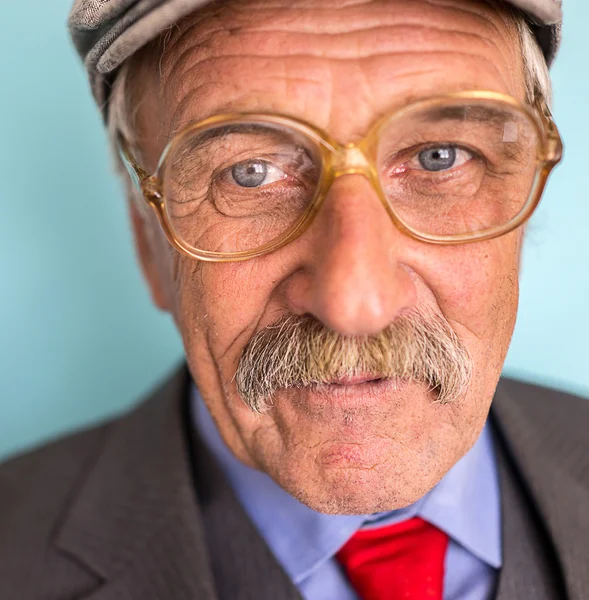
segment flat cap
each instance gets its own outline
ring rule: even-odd
[[[88,74],[93,95],[106,121],[109,94],[118,67],[135,52],[183,17],[208,4],[212,0],[75,0],[68,21],[68,26],[74,44],[83,61]],[[508,0],[511,4],[524,11],[529,17],[530,23],[550,67],[559,46],[562,17],[561,0]]]

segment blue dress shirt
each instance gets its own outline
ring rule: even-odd
[[[218,462],[245,510],[305,600],[359,600],[335,558],[336,553],[359,528],[384,526],[418,516],[439,528],[450,537],[445,561],[444,600],[490,600],[494,595],[497,573],[501,566],[501,524],[499,486],[490,428],[487,424],[475,445],[444,477],[430,492],[409,507],[384,513],[357,516],[327,515],[312,510],[292,497],[264,473],[250,468],[236,459],[224,443],[204,403],[194,387],[192,407],[194,425],[203,441]]]

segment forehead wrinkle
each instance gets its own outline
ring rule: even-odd
[[[215,36],[227,31],[218,16],[225,8],[213,1],[201,9],[197,10],[178,21],[170,32],[163,47],[160,62],[166,71],[168,63],[175,60],[175,54],[184,52],[183,47],[187,46],[189,51],[195,48],[206,49],[211,39]]]
[[[412,51],[395,54],[390,52],[387,56],[393,57],[397,56],[399,60],[413,56],[417,59],[395,72],[394,77],[395,81],[412,76],[427,74],[443,77],[444,81],[448,81],[448,73],[441,70],[436,64],[425,70],[421,65],[423,58],[431,54],[433,58],[439,58],[447,66],[453,63],[455,59],[463,57],[467,58],[475,58],[474,53],[454,50],[444,52],[434,51]],[[476,58],[481,73],[487,67],[494,75],[496,79],[500,80],[506,90],[510,91],[511,87],[496,62],[489,57],[477,53]],[[442,90],[436,85],[436,89],[432,90],[428,95],[438,92],[459,91],[466,89],[484,89],[479,82],[467,78],[470,88],[465,88],[463,78],[454,78],[449,85],[445,85]],[[375,66],[375,70],[385,69],[378,57],[373,57],[365,60],[370,64]],[[410,95],[415,99],[422,97],[424,93],[418,92]]]
[[[502,26],[502,30],[498,25],[496,19],[483,15],[479,12],[474,10],[474,2],[463,2],[459,5],[453,7],[457,11],[467,14],[488,26],[495,32],[504,43],[499,44],[492,36],[485,40],[494,46],[505,60],[506,49],[514,46],[513,40],[517,38],[517,30],[514,23],[508,19],[504,10],[500,10],[497,6],[494,6],[495,0],[484,0],[484,4],[493,11],[493,16],[499,18]],[[423,0],[432,4],[447,5],[453,0]],[[516,51],[516,58],[521,58],[519,43],[516,42],[515,47]],[[511,64],[508,60],[507,65]]]
[[[300,92],[300,83],[321,86],[320,92],[325,97],[332,99],[331,82],[331,75],[327,70],[327,76],[320,80],[293,76],[286,73],[282,75],[266,76],[265,81],[276,81],[282,85],[282,93],[273,90],[273,95],[269,96],[268,91],[251,89],[243,90],[232,84],[228,86],[237,92],[232,97],[226,89],[222,95],[226,100],[220,103],[215,102],[214,106],[208,105],[203,105],[202,99],[207,97],[207,90],[216,88],[217,83],[213,81],[204,82],[190,88],[180,99],[170,121],[168,140],[182,128],[189,124],[215,115],[239,112],[244,113],[260,112],[275,113],[280,113],[295,119],[302,119],[319,126],[327,124],[329,120],[324,113],[326,108],[328,113],[331,102],[324,102],[318,107],[316,103],[307,110],[305,106],[299,107],[294,111],[280,103],[280,98],[292,98],[295,94],[290,92],[293,85],[296,92]],[[298,99],[312,101],[311,95],[307,93],[298,94]],[[307,114],[313,114],[316,119],[310,119]],[[198,106],[198,113],[193,109]]]
[[[248,10],[241,10],[243,14],[248,16],[248,20],[236,18],[240,13],[239,4],[229,3],[212,11],[202,10],[184,19],[184,26],[176,28],[180,33],[171,37],[167,44],[166,56],[178,46],[183,54],[196,47],[206,52],[215,53],[218,49],[223,53],[233,44],[239,45],[233,52],[240,53],[249,33],[264,34],[257,39],[258,46],[272,52],[279,50],[284,54],[285,33],[292,41],[294,33],[320,34],[328,35],[331,47],[339,41],[332,34],[339,33],[340,43],[334,49],[341,56],[352,43],[352,36],[360,32],[368,35],[368,41],[373,44],[372,32],[397,24],[407,27],[413,24],[423,25],[426,19],[439,28],[444,21],[441,16],[449,17],[448,12],[469,15],[468,31],[473,29],[473,19],[485,29],[481,33],[488,34],[489,26],[503,38],[508,31],[501,32],[496,24],[497,19],[483,12],[499,16],[498,11],[491,8],[487,1],[478,5],[472,0],[457,5],[433,0],[414,0],[408,5],[402,4],[395,11],[379,10],[372,16],[369,4],[362,4],[362,10],[353,10],[353,18],[347,19],[333,19],[333,10],[325,10],[315,6],[313,10],[303,11],[299,8],[296,12],[287,8],[272,11],[260,22],[251,20],[251,10],[256,4],[250,0],[240,4]],[[427,10],[417,15],[414,8],[420,4],[427,6]],[[453,24],[451,28],[456,29],[456,18],[445,20]],[[265,46],[260,46],[260,39],[265,39]],[[266,6],[258,11],[268,13]],[[176,59],[175,65],[181,64],[181,59]],[[439,14],[432,14],[432,10],[438,10]],[[277,44],[283,48],[271,47]],[[386,1],[385,6],[392,4]]]
[[[317,2],[279,2],[270,7],[267,1],[243,0],[226,3],[228,10],[237,21],[234,25],[241,31],[267,31],[266,23],[272,23],[271,29],[280,24],[284,30],[312,33],[316,31],[320,19],[323,33],[342,33],[375,27],[383,24],[393,24],[396,20],[407,18],[400,14],[404,9],[413,11],[416,6],[424,5],[430,13],[437,10],[436,19],[440,14],[457,12],[467,14],[483,24],[490,25],[499,33],[499,29],[487,13],[495,15],[500,11],[493,0],[460,0],[456,3],[449,0],[412,0],[409,4],[401,0],[386,0],[348,3],[340,2],[329,3],[324,0],[319,6]],[[251,19],[252,12],[257,12],[255,21]],[[338,12],[338,19],[333,18],[334,12]],[[340,16],[349,17],[345,21]],[[395,10],[389,10],[394,6]]]
[[[246,53],[251,56],[282,57],[308,55],[322,58],[345,59],[358,59],[376,55],[402,43],[406,43],[407,38],[418,35],[414,42],[421,43],[447,45],[447,37],[459,37],[467,40],[472,39],[495,48],[504,56],[504,48],[513,41],[508,39],[508,44],[499,43],[480,32],[460,29],[442,23],[422,21],[418,23],[402,23],[391,25],[381,25],[365,29],[344,32],[337,34],[288,32],[278,29],[245,32],[228,40],[212,36],[209,42],[203,43],[196,38],[193,44],[182,50],[166,70],[171,74],[184,68],[186,63],[190,63],[194,53],[199,52],[206,57],[231,56],[242,56]],[[431,33],[435,34],[435,41],[426,36]]]
[[[446,38],[448,34],[444,29],[440,35],[443,39],[433,39],[430,32],[439,33],[439,28],[427,27],[411,28],[403,27],[401,34],[394,39],[387,37],[385,45],[379,44],[378,51],[372,46],[366,45],[366,50],[362,51],[359,47],[352,51],[352,57],[340,56],[335,57],[325,56],[323,52],[317,53],[309,52],[309,45],[304,49],[286,54],[268,53],[257,53],[257,49],[254,44],[247,54],[241,53],[235,54],[227,50],[221,55],[213,56],[208,53],[202,54],[199,48],[193,48],[192,52],[186,51],[171,68],[167,78],[164,83],[164,89],[171,87],[181,91],[184,83],[199,72],[203,73],[208,65],[217,61],[247,60],[257,62],[256,67],[275,66],[277,61],[285,61],[292,58],[304,59],[311,61],[317,58],[327,58],[331,61],[360,60],[373,57],[385,58],[396,54],[393,50],[403,46],[399,53],[407,56],[414,51],[415,45],[421,53],[432,52],[439,55],[447,51],[449,44]],[[497,45],[492,41],[473,33],[465,32],[456,33],[450,32],[451,38],[457,37],[463,39],[468,39],[473,42],[472,46],[480,43],[486,50],[495,49],[502,57],[509,72],[509,64],[501,46]],[[474,49],[469,52],[452,50],[455,55],[475,55]],[[484,54],[479,52],[480,60],[490,60]],[[400,36],[411,37],[409,41],[399,40]],[[455,43],[451,46],[455,48],[460,45]],[[428,40],[424,44],[423,37]],[[241,65],[241,71],[246,67]]]
[[[222,80],[225,94],[250,99],[256,104],[274,105],[273,101],[267,98],[260,102],[256,96],[269,92],[262,89],[251,88],[244,93],[229,68],[227,77],[219,76],[211,82],[210,66],[219,66],[215,61],[248,60],[260,59],[256,66],[265,68],[270,64],[278,73],[277,65],[281,67],[281,73],[264,77],[268,81],[278,82],[285,71],[295,70],[288,59],[296,59],[314,67],[320,65],[322,73],[330,73],[330,64],[340,64],[350,60],[362,61],[372,58],[378,61],[388,57],[396,62],[411,59],[419,61],[427,58],[426,45],[447,51],[448,47],[459,47],[457,40],[468,40],[473,50],[462,54],[484,60],[510,89],[499,63],[503,62],[511,77],[516,69],[506,55],[509,51],[508,44],[499,44],[496,35],[489,38],[487,26],[475,32],[458,28],[453,24],[449,27],[442,23],[425,24],[423,19],[416,25],[410,25],[407,21],[399,23],[399,16],[391,16],[396,25],[380,25],[369,28],[358,28],[338,34],[313,33],[309,34],[298,34],[292,23],[300,20],[292,10],[280,10],[283,19],[290,14],[291,29],[262,29],[259,24],[241,24],[235,28],[236,10],[230,11],[233,21],[227,17],[227,4],[210,12],[210,20],[203,13],[189,19],[167,46],[164,73],[161,80],[163,90],[168,99],[167,106],[175,106],[173,119],[177,120],[189,110],[200,90],[201,104],[207,93],[217,91],[217,82]],[[472,22],[473,17],[500,33],[494,19],[478,13],[483,9],[470,4],[451,5],[450,11],[467,14]],[[395,78],[399,81],[420,75],[435,73],[436,69],[416,70],[415,64],[405,66],[395,71]],[[448,12],[448,2],[437,0],[412,0],[411,5],[441,6]],[[285,77],[283,91],[294,81],[313,82],[313,77],[306,73],[303,78]],[[321,62],[333,47],[332,53],[338,54],[338,47],[347,51],[347,56],[333,56],[326,62]],[[435,49],[430,52],[439,59],[443,57],[443,50]],[[495,50],[502,59],[490,58],[488,50]],[[403,45],[402,51],[392,52],[391,47]],[[380,3],[370,2],[361,6],[372,8]],[[339,101],[332,89],[331,103]],[[264,84],[252,77],[258,88]],[[449,55],[460,56],[460,52],[453,50]],[[442,61],[438,61],[439,71],[443,70]],[[252,2],[245,2],[240,6],[249,6]],[[179,96],[180,100],[176,103],[173,96]],[[417,45],[419,52],[410,48]],[[194,84],[205,76],[205,81]],[[238,70],[245,70],[242,63]],[[276,87],[269,93],[276,94]],[[269,18],[262,22],[267,26]],[[378,18],[383,16],[380,10]]]
[[[492,28],[498,35],[503,36],[508,33],[510,28],[501,11],[497,6],[493,6],[493,0],[483,0],[481,3],[474,0],[465,1],[461,0],[458,3],[452,0],[420,0],[428,4],[446,7],[452,6],[452,10],[461,13],[466,14],[474,18],[481,23]],[[505,30],[504,32],[498,27],[495,19],[474,8],[478,5],[480,8],[485,7],[484,13],[490,12],[495,17],[499,17]]]
[[[406,92],[388,106],[380,108],[371,104],[364,112],[368,114],[359,115],[356,111],[353,119],[348,119],[341,123],[341,114],[336,114],[333,110],[334,102],[326,104],[327,110],[325,116],[317,115],[316,111],[312,112],[303,110],[295,112],[268,100],[267,96],[263,97],[252,94],[243,95],[219,105],[200,114],[196,120],[187,109],[185,119],[178,118],[169,136],[165,136],[167,142],[184,127],[199,120],[215,115],[239,112],[278,113],[298,120],[302,120],[323,130],[339,142],[343,144],[352,142],[356,143],[365,136],[372,127],[379,119],[391,114],[401,107],[435,94],[423,94],[412,92]],[[201,95],[198,89],[187,95],[187,105],[191,105],[193,97]],[[456,91],[474,89],[473,85],[466,84],[456,88]],[[407,73],[408,77],[416,73]]]
[[[176,103],[176,107],[170,120],[170,126],[173,134],[178,128],[195,120],[201,120],[214,115],[229,112],[271,112],[275,110],[288,114],[284,109],[279,109],[278,98],[286,96],[287,86],[292,83],[324,83],[317,80],[311,80],[300,77],[294,78],[284,75],[264,76],[264,81],[276,81],[282,84],[282,93],[274,88],[272,98],[265,89],[242,89],[234,82],[227,79],[223,80],[223,96],[226,100],[220,103],[214,102],[214,108],[201,102],[194,102],[195,98],[201,100],[210,96],[205,92],[212,89],[217,91],[219,86],[218,81],[205,81],[189,86],[188,90],[181,95]],[[234,96],[230,96],[229,92],[230,88],[237,92]],[[291,117],[300,118],[301,115],[290,114]],[[195,106],[199,109],[197,114],[192,110]]]
[[[306,43],[304,51],[294,52],[287,54],[274,53],[270,55],[256,53],[258,49],[255,44],[250,44],[252,51],[244,55],[244,45],[240,46],[242,51],[238,54],[230,53],[226,47],[222,56],[214,56],[198,47],[183,53],[184,65],[179,64],[181,59],[170,68],[163,87],[166,91],[175,90],[181,95],[182,88],[192,84],[190,80],[195,76],[206,75],[206,67],[218,61],[245,60],[257,60],[256,68],[267,69],[268,65],[275,67],[278,61],[293,59],[303,60],[317,70],[318,66],[323,75],[328,72],[327,64],[315,59],[324,58],[315,54],[309,54],[308,50],[310,45]],[[425,55],[424,47],[429,46],[435,56],[439,56],[450,47],[459,47],[456,39],[468,39],[489,51],[495,50],[499,53],[506,67],[506,71],[513,75],[517,68],[509,68],[513,61],[508,61],[503,47],[488,39],[469,32],[449,32],[435,28],[419,28],[419,38],[426,38],[426,44],[420,39],[414,39],[414,33],[405,27],[400,27],[401,33],[396,39],[389,35],[385,40],[384,46],[379,47],[379,51],[373,51],[374,44],[365,44],[368,51],[362,52],[356,47],[353,58],[357,60],[373,57],[380,59],[393,56],[395,53],[389,50],[402,45],[403,49],[399,58],[403,59],[413,55],[415,51],[410,46],[416,47]],[[505,82],[503,73],[499,73],[498,62],[494,56],[491,61],[495,70]],[[481,53],[479,48],[478,59],[490,62],[486,52]],[[406,44],[399,40],[400,36],[413,36]],[[432,31],[438,33],[438,38],[434,40],[426,35]],[[331,58],[330,62],[344,61],[349,59],[339,57]],[[476,54],[472,51],[462,53],[466,56]],[[448,43],[447,35],[454,39],[452,44]],[[308,72],[304,78],[310,79]],[[461,52],[453,51],[457,56]],[[239,68],[243,72],[243,63]]]
[[[169,126],[175,128],[194,105],[201,108],[198,113],[188,117],[187,121],[203,118],[229,110],[252,111],[245,99],[257,100],[263,97],[261,102],[251,102],[261,106],[263,111],[274,111],[277,105],[263,88],[264,82],[273,81],[284,83],[282,90],[272,89],[272,95],[282,106],[281,97],[290,98],[286,87],[294,81],[315,84],[322,86],[329,84],[330,90],[325,89],[325,94],[330,96],[333,104],[338,100],[333,94],[333,81],[324,79],[314,79],[310,76],[293,78],[285,72],[289,70],[281,59],[290,57],[274,57],[270,60],[265,57],[258,57],[263,65],[267,65],[274,62],[280,67],[274,74],[265,74],[262,80],[258,80],[256,88],[242,89],[239,83],[229,78],[222,78],[223,98],[230,96],[232,91],[237,94],[228,101],[209,108],[205,99],[213,96],[209,91],[219,91],[219,68],[205,70],[203,65],[212,66],[219,62],[241,60],[245,57],[228,57],[203,59],[200,63],[181,75],[181,81],[190,83],[183,86],[186,90],[179,94],[178,100],[173,102],[175,107]],[[356,71],[363,73],[363,65],[385,68],[381,60],[385,58],[395,61],[397,69],[394,74],[394,78],[397,82],[414,77],[440,73],[440,69],[416,69],[415,65],[431,54],[442,62],[448,62],[462,55],[472,58],[472,53],[452,51],[444,54],[438,51],[424,52],[405,52],[391,53],[368,57],[359,63]],[[478,55],[477,60],[485,63],[505,85],[509,90],[509,84],[494,61],[484,56]],[[399,98],[406,100],[406,93],[401,89],[398,97],[390,98],[390,110],[399,104]],[[435,89],[430,92],[411,94],[413,99],[435,94]],[[329,59],[329,63],[344,65],[348,60]],[[315,57],[301,56],[307,61],[316,60],[323,64],[322,60]],[[212,71],[215,77],[203,79],[202,75]],[[189,76],[199,71],[201,78]],[[329,74],[332,68],[320,70]],[[239,109],[230,108],[241,102]],[[291,116],[301,118],[301,114],[291,114]],[[444,91],[458,91],[456,87]],[[193,102],[199,96],[201,102]],[[460,84],[460,89],[465,89],[464,84]],[[328,125],[315,122],[318,126]],[[255,62],[257,57],[249,57]],[[283,108],[280,112],[289,112]],[[414,57],[417,60],[406,60]],[[473,88],[480,87],[472,84]]]
[[[454,92],[478,89],[489,89],[489,86],[482,86],[475,80],[468,78],[456,81],[450,86],[446,85],[445,76],[437,69],[426,70],[422,68],[418,69],[413,65],[407,65],[407,69],[401,73],[395,73],[394,78],[397,88],[394,94],[387,97],[383,103],[380,98],[373,95],[370,105],[361,103],[359,107],[355,105],[349,112],[354,118],[342,118],[342,114],[335,114],[335,108],[339,107],[337,90],[334,91],[334,95],[330,104],[333,114],[329,122],[325,124],[315,122],[312,117],[307,120],[328,132],[334,139],[343,144],[352,142],[357,144],[379,120],[412,103],[448,92]],[[501,73],[497,68],[494,62],[485,59],[486,64],[498,77],[505,87],[509,88]],[[427,77],[428,87],[424,89],[415,84],[415,78],[422,78]],[[448,63],[458,53],[448,54]],[[346,73],[337,80],[347,81]],[[493,90],[502,91],[501,87],[491,86]],[[346,95],[340,89],[339,98]],[[404,86],[398,85],[405,81]],[[402,53],[399,57],[406,56]],[[437,58],[440,54],[436,53]]]
[[[315,64],[309,65],[310,60],[305,57],[305,68],[301,70],[302,61],[297,57],[287,57],[298,61],[298,65],[293,65],[284,59],[286,57],[229,56],[202,58],[188,69],[177,73],[178,85],[171,87],[178,100],[172,97],[167,104],[176,106],[171,121],[174,126],[189,108],[197,90],[201,93],[201,101],[211,96],[206,94],[206,90],[215,90],[220,87],[223,91],[222,98],[228,98],[233,90],[238,97],[262,95],[268,96],[268,91],[263,88],[268,81],[282,83],[282,92],[275,87],[271,90],[274,96],[287,96],[301,95],[299,86],[289,91],[288,87],[294,82],[307,84],[324,90],[331,77],[330,70],[324,61],[315,58]],[[249,60],[250,70],[260,72],[261,76],[250,86],[244,89],[238,81],[230,77],[223,77],[222,73],[235,65],[244,70],[243,60]],[[219,110],[210,112],[201,110],[197,118],[203,118]],[[271,104],[271,98],[267,98],[266,105]],[[220,105],[225,107],[227,102]]]

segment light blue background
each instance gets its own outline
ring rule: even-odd
[[[135,264],[122,193],[111,167],[100,119],[90,97],[82,68],[68,42],[64,25],[71,0],[6,2],[0,28],[0,457],[25,448],[71,428],[94,421],[131,403],[144,393],[182,357],[181,345],[169,318],[153,309]],[[583,0],[565,0],[565,41],[552,75],[556,91],[554,112],[566,144],[566,160],[550,181],[549,189],[529,231],[524,258],[520,316],[505,370],[510,374],[589,395],[589,323],[587,298],[589,294],[589,54],[587,42],[589,4]]]

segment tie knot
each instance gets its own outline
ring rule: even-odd
[[[442,600],[445,555],[448,543],[448,536],[437,528],[420,518],[416,517],[396,524],[379,528],[360,530],[343,546],[336,556],[346,573],[352,585],[362,600]]]

